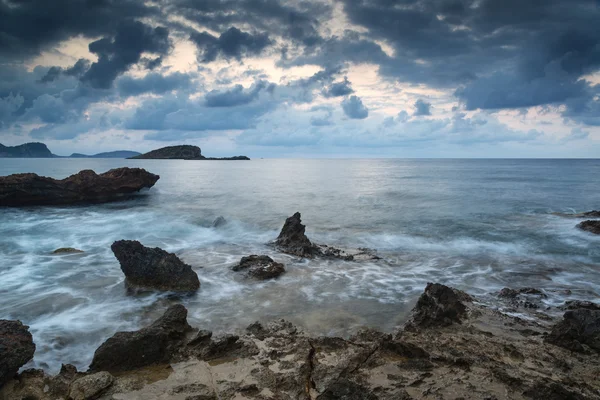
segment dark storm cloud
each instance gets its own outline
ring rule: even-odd
[[[252,34],[241,30],[235,27],[231,27],[218,37],[216,37],[207,32],[193,32],[189,38],[197,45],[199,51],[198,58],[199,62],[206,63],[214,61],[220,56],[226,59],[234,59],[241,60],[243,57],[259,55],[262,51],[272,43],[267,34],[259,33]]]
[[[41,78],[40,83],[48,83],[58,79],[61,75],[77,77],[78,78],[82,76],[89,68],[91,64],[89,60],[83,59],[79,59],[73,66],[65,69],[58,67],[54,66],[49,69],[45,76]]]
[[[348,77],[344,77],[344,80],[340,82],[336,82],[332,84],[328,87],[323,90],[323,95],[326,97],[341,97],[349,95],[355,92],[352,88],[351,84],[347,78]]]
[[[176,72],[169,75],[164,75],[157,73],[150,73],[142,78],[138,79],[132,77],[126,76],[119,79],[116,84],[119,94],[124,97],[135,96],[146,93],[161,94],[181,89],[191,89],[192,75]]]
[[[429,103],[421,99],[418,99],[414,104],[415,109],[414,116],[427,116],[431,115],[431,103]]]
[[[247,90],[246,91],[242,85],[235,85],[233,88],[223,91],[212,90],[205,95],[205,105],[208,107],[232,107],[247,104],[258,98],[261,91],[265,89],[273,88],[274,86],[265,81],[258,81]]]
[[[359,97],[353,95],[353,96],[342,101],[341,105],[344,112],[349,118],[354,119],[364,119],[368,117],[368,109],[364,105]]]
[[[88,83],[94,88],[107,89],[111,87],[114,80],[121,74],[140,61],[142,54],[146,52],[165,55],[170,51],[171,47],[168,29],[159,26],[154,28],[140,22],[125,22],[118,26],[114,38],[105,37],[89,44],[89,51],[98,56],[98,61],[92,64],[89,69],[82,77],[82,81]]]

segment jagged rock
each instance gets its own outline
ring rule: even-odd
[[[216,228],[224,225],[228,222],[227,221],[223,216],[219,216],[213,221],[212,226],[214,228]]]
[[[160,177],[139,168],[117,168],[99,175],[91,170],[85,170],[61,180],[40,176],[32,173],[16,174],[0,178],[0,206],[60,205],[86,203],[98,203],[118,200],[146,188],[151,188]]]
[[[31,334],[28,329],[29,327],[21,323],[21,321],[9,320],[0,320],[0,387],[14,376],[22,366],[32,359],[36,348]]]
[[[585,344],[600,354],[600,310],[580,309],[565,312],[563,319],[553,327],[551,332],[546,338],[546,342],[578,352],[585,352]]]
[[[592,310],[600,310],[600,304],[589,301],[571,300],[570,301],[566,301],[564,305],[560,308],[567,310],[587,309]]]
[[[170,307],[163,315],[148,327],[132,332],[118,332],[102,344],[96,351],[89,371],[126,371],[157,363],[169,362],[172,357],[182,344],[186,334],[191,328],[187,322],[187,309],[182,305],[178,304]]]
[[[499,292],[498,297],[505,300],[513,307],[521,307],[531,309],[539,309],[542,305],[540,299],[547,298],[547,295],[539,289],[528,287],[515,289],[508,288],[504,288]]]
[[[276,278],[285,272],[284,265],[276,262],[268,256],[264,255],[249,255],[251,256],[242,257],[239,264],[232,268],[233,271],[246,271],[247,276],[261,280]]]
[[[504,298],[516,298],[519,294],[532,295],[536,295],[545,298],[548,296],[540,290],[535,288],[522,288],[518,289],[504,288],[499,292],[499,297]]]
[[[317,255],[321,255],[321,251],[315,246],[312,243],[305,234],[305,226],[301,222],[301,214],[297,211],[292,217],[287,218],[281,231],[275,243],[282,252],[302,257],[312,258]]]
[[[191,292],[199,289],[200,283],[197,275],[190,266],[184,263],[175,255],[158,248],[150,248],[143,246],[139,241],[121,240],[113,243],[111,249],[119,261],[122,270],[126,277],[127,286],[168,291]]]
[[[595,234],[600,234],[600,220],[587,220],[578,224],[577,227],[578,228],[585,231]]]
[[[69,391],[69,395],[72,400],[92,400],[96,399],[102,395],[102,393],[112,385],[114,381],[114,377],[109,373],[105,371],[100,372],[85,376],[78,379],[73,382]]]
[[[421,295],[412,311],[412,315],[411,319],[407,325],[408,329],[417,328],[442,327],[451,325],[454,323],[461,323],[467,314],[467,309],[463,301],[470,301],[470,297],[465,293],[441,284],[435,283],[428,283],[423,294]]]
[[[66,254],[83,253],[83,251],[75,248],[69,248],[71,247],[67,248],[60,248],[53,251],[52,254],[58,255],[61,254]]]

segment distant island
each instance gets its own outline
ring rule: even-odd
[[[169,146],[154,150],[144,154],[128,157],[131,159],[172,159],[195,160],[250,160],[250,158],[243,156],[226,157],[222,158],[205,157],[201,153],[200,147],[191,145],[179,145],[177,146]]]
[[[15,146],[5,146],[0,143],[0,158],[120,158],[124,159],[133,157],[142,154],[138,152],[122,150],[119,151],[105,152],[92,155],[88,155],[79,153],[74,153],[69,156],[60,156],[52,153],[48,148],[46,144],[38,142],[33,142]]]

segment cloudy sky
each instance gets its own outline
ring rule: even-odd
[[[124,149],[143,151],[174,144],[197,144],[207,156],[247,154],[252,157],[600,157],[600,1],[596,0],[71,0],[0,0],[0,142],[6,145],[42,140],[57,154],[86,153]]]

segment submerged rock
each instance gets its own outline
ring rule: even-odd
[[[79,378],[72,383],[69,392],[69,397],[73,400],[88,400],[97,398],[113,384],[114,378],[111,374],[105,371],[103,371]]]
[[[0,387],[14,376],[22,366],[32,359],[36,348],[31,334],[28,329],[29,327],[21,323],[21,321],[9,320],[0,320]]]
[[[285,272],[284,264],[275,262],[271,257],[264,255],[249,255],[251,256],[242,257],[239,264],[232,268],[233,271],[246,271],[247,276],[261,280],[276,278]]]
[[[412,311],[411,319],[407,325],[407,328],[424,328],[448,326],[456,323],[460,324],[467,315],[467,309],[463,301],[471,301],[470,296],[465,293],[441,284],[435,283],[428,283],[423,294],[421,295]]]
[[[16,174],[0,178],[0,206],[64,205],[86,203],[99,203],[117,200],[146,188],[151,188],[160,177],[140,168],[117,168],[99,175],[91,170],[85,170],[61,180],[41,176],[32,173]]]
[[[187,322],[187,309],[182,305],[178,304],[170,307],[163,315],[148,327],[132,332],[118,332],[106,341],[96,350],[89,371],[126,371],[153,364],[169,362],[183,342],[187,333],[191,328]]]
[[[581,309],[571,310],[564,313],[563,320],[556,324],[550,333],[546,338],[546,342],[577,352],[585,352],[584,344],[600,354],[600,310]]]
[[[145,247],[139,241],[121,240],[113,243],[111,248],[119,262],[122,270],[126,277],[126,284],[133,287],[153,289],[168,291],[191,292],[199,289],[200,283],[197,275],[190,266],[184,263],[175,255],[158,248]]]
[[[213,221],[212,226],[214,228],[216,228],[224,225],[228,222],[227,221],[223,216],[219,216]]]
[[[600,234],[600,220],[587,220],[578,224],[577,227],[578,228],[585,231],[595,234]]]
[[[83,251],[75,248],[69,248],[60,248],[53,251],[52,254],[58,255],[61,254],[69,254],[80,253],[84,253]]]

